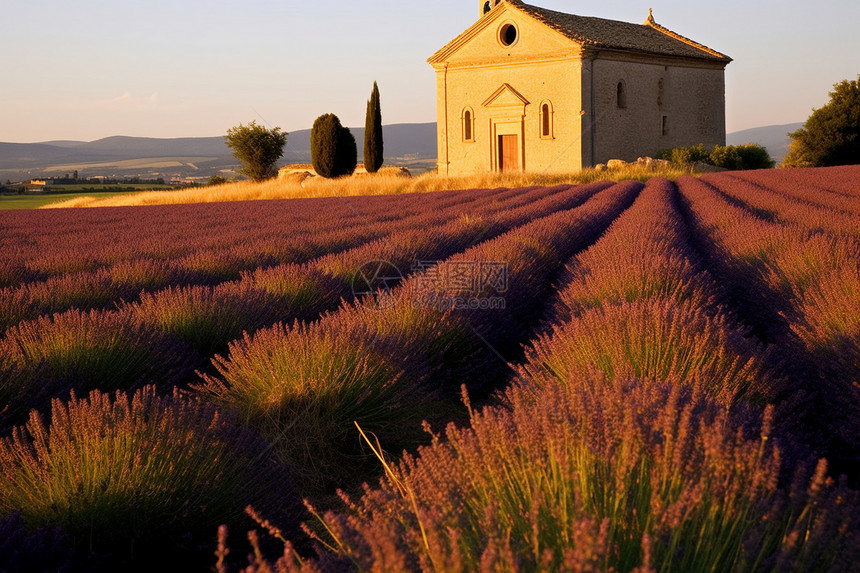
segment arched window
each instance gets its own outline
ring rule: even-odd
[[[627,108],[627,100],[626,87],[624,81],[619,81],[616,88],[616,100],[617,108],[622,109]]]
[[[540,137],[543,139],[553,139],[553,112],[551,103],[548,101],[544,101],[540,107]]]
[[[482,8],[481,9],[481,15],[486,14],[490,12],[492,8],[500,3],[500,0],[491,1],[487,0],[481,4]]]
[[[474,142],[474,114],[471,108],[465,108],[462,114],[462,127],[463,141],[470,142]]]

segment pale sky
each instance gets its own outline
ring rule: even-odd
[[[231,126],[255,120],[290,131],[309,128],[318,115],[336,113],[345,125],[361,127],[373,81],[379,82],[384,124],[435,121],[434,74],[426,59],[479,18],[477,0],[309,0],[75,0],[2,0],[0,27],[0,142],[31,142],[66,139],[87,141],[114,135],[158,137],[216,136],[224,134]],[[652,7],[657,23],[733,57],[727,69],[727,131],[806,120],[812,108],[826,104],[833,83],[860,75],[859,0],[766,0],[727,0],[711,2],[660,0],[530,0],[536,5],[565,12],[642,23]]]

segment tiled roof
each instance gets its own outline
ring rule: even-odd
[[[655,22],[651,14],[643,25],[613,20],[567,14],[526,4],[518,0],[507,0],[513,5],[571,39],[587,47],[624,50],[652,54],[704,59],[728,63],[732,59],[727,56],[664,28]]]

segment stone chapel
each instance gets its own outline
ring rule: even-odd
[[[480,19],[429,59],[437,78],[437,109],[438,173],[452,175],[507,171],[556,172],[572,171],[616,159],[631,161],[675,146],[725,144],[725,68],[732,58],[658,25],[651,13],[643,24],[566,14],[526,4],[518,0],[480,0]]]

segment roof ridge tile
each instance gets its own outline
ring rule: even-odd
[[[653,11],[649,8],[649,14],[648,18],[643,25],[649,26],[666,35],[677,40],[706,52],[714,56],[722,58],[728,58],[728,56],[710,48],[707,46],[668,29],[657,23],[653,16]]]
[[[633,51],[663,55],[731,62],[730,57],[672,31],[656,23],[649,9],[649,17],[643,25],[609,19],[569,14],[531,5],[519,0],[507,0],[508,3],[583,46]]]

